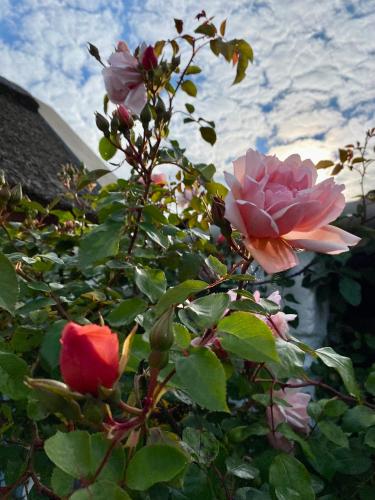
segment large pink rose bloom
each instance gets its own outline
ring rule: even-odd
[[[234,161],[234,175],[224,173],[230,190],[225,200],[225,216],[244,236],[244,243],[256,261],[269,273],[279,272],[295,266],[299,261],[293,249],[301,249],[330,254],[337,254],[347,251],[348,247],[358,243],[359,238],[328,223],[333,221],[342,213],[345,203],[343,193],[344,185],[337,185],[331,177],[316,185],[317,173],[313,163],[309,160],[302,161],[299,155],[292,155],[282,162],[277,157],[263,155],[249,148],[246,155]]]
[[[106,90],[110,101],[116,104],[124,104],[129,110],[135,114],[140,114],[147,101],[146,89],[144,84],[142,75],[139,68],[139,62],[130,52],[125,42],[119,42],[116,51],[110,57],[108,61],[110,65],[102,70]]]
[[[311,398],[309,394],[299,392],[298,388],[286,388],[283,390],[273,392],[273,396],[283,400],[291,406],[284,406],[276,404],[266,409],[268,424],[270,428],[275,430],[279,424],[286,422],[297,432],[306,435],[310,433],[309,420],[309,416],[307,412],[307,406]],[[268,437],[272,446],[283,451],[290,452],[293,447],[292,443],[288,440],[279,432],[271,432]],[[290,380],[291,383],[298,382],[294,380]]]

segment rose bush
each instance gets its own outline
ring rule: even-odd
[[[268,271],[295,264],[294,248],[310,248],[337,253],[356,243],[359,238],[329,225],[343,208],[342,188],[331,181],[316,185],[313,165],[294,156],[283,162],[253,152],[235,163],[235,176],[228,178],[231,190],[216,180],[212,163],[193,163],[173,135],[173,120],[181,116],[175,95],[187,95],[183,113],[186,127],[195,127],[204,141],[213,146],[217,137],[213,116],[200,117],[191,101],[197,95],[202,69],[196,56],[205,49],[234,66],[234,84],[240,84],[253,57],[251,46],[242,38],[227,39],[225,20],[218,25],[202,10],[194,32],[186,32],[183,21],[175,18],[176,38],[157,41],[151,49],[142,44],[132,51],[121,41],[103,71],[107,94],[95,121],[102,134],[98,152],[115,167],[126,160],[130,176],[100,188],[92,189],[106,170],[88,172],[67,164],[60,173],[62,196],[45,207],[21,194],[19,187],[11,187],[0,171],[0,370],[1,496],[82,500],[96,498],[145,500],[202,498],[217,500],[370,498],[374,483],[373,465],[375,425],[373,375],[354,370],[352,360],[328,346],[316,349],[302,342],[297,333],[288,331],[292,311],[281,311],[281,294],[258,289],[265,283],[255,280],[253,258]],[[175,177],[164,178],[166,165],[176,167]],[[90,53],[103,64],[98,48],[89,44]],[[292,278],[275,276],[278,283]]]

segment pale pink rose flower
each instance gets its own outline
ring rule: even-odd
[[[123,104],[132,112],[139,115],[147,101],[146,89],[144,84],[142,75],[139,68],[139,62],[130,52],[125,42],[119,42],[116,51],[108,58],[109,66],[104,68],[102,72],[107,93],[110,101],[116,104]]]
[[[162,186],[167,184],[167,178],[165,174],[166,173],[155,173],[151,175],[151,179],[154,184],[160,185]]]
[[[288,336],[289,328],[288,322],[292,321],[298,316],[295,314],[287,314],[281,311],[280,311],[275,314],[270,316],[270,318],[260,315],[256,315],[261,319],[270,327],[275,336],[283,338],[284,340],[288,340]],[[275,291],[266,298],[280,306],[281,302],[281,296],[279,291]],[[255,300],[258,304],[260,300],[260,291],[255,291],[253,295]]]
[[[306,435],[310,433],[309,420],[309,416],[307,412],[307,407],[312,395],[310,395],[299,391],[299,388],[285,388],[284,390],[274,391],[273,396],[287,402],[290,406],[282,406],[275,403],[272,408],[268,407],[266,411],[267,419],[269,427],[276,429],[278,425],[284,422],[288,423],[296,432]],[[288,440],[279,432],[270,432],[268,436],[270,442],[273,447],[289,453],[293,448],[293,444]],[[288,380],[289,384],[299,382],[294,380]]]
[[[302,161],[299,155],[292,155],[282,162],[275,156],[266,156],[250,148],[245,155],[234,161],[234,174],[224,173],[230,190],[225,200],[225,218],[229,220],[235,228],[243,234],[246,247],[257,262],[269,273],[279,272],[295,266],[299,261],[293,249],[302,249],[330,254],[337,254],[347,251],[349,246],[355,245],[359,242],[359,238],[341,229],[328,224],[336,219],[342,213],[345,203],[343,193],[344,185],[337,185],[332,178],[316,184],[317,173],[313,163],[309,160]]]

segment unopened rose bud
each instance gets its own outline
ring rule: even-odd
[[[109,133],[109,123],[108,121],[104,116],[99,113],[95,113],[95,116],[96,124],[99,130],[100,130],[105,134]]]
[[[148,125],[152,118],[151,110],[148,104],[146,104],[143,109],[140,115],[140,119],[144,129],[148,129]]]
[[[11,190],[10,194],[10,198],[9,200],[12,204],[16,205],[17,204],[21,201],[23,197],[23,193],[21,184],[16,184]]]
[[[173,325],[173,321],[174,309],[170,308],[164,312],[156,322],[151,330],[150,335],[150,345],[152,350],[163,351],[169,350],[172,345],[174,340]]]
[[[153,48],[152,46],[148,46],[145,50],[142,56],[142,64],[145,70],[148,71],[153,69],[157,67],[158,61]]]
[[[150,353],[150,354],[148,358],[148,362],[150,367],[152,368],[156,368],[160,370],[165,367],[168,363],[169,359],[169,352],[167,351],[161,351],[155,350]]]
[[[127,108],[123,105],[122,104],[118,106],[117,111],[120,122],[125,128],[129,129],[133,127],[134,122],[132,117],[130,113]]]
[[[113,333],[108,327],[92,324],[81,326],[70,321],[64,328],[60,341],[61,345],[60,358],[60,368],[63,380],[73,390],[83,394],[87,392],[97,397],[99,386],[112,388],[118,378],[119,370],[119,346],[117,334]]]
[[[225,210],[225,205],[223,200],[219,197],[215,196],[212,203],[211,212],[212,219],[214,224],[218,226],[221,229],[222,233],[225,237],[230,236],[232,231],[231,226],[228,220],[224,218]]]

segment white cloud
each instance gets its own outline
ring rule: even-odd
[[[311,0],[289,0],[287,6],[279,0],[235,0],[230,3],[213,0],[204,1],[205,10],[220,20],[228,17],[227,37],[245,37],[254,47],[255,62],[248,72],[248,78],[238,86],[231,87],[233,69],[222,60],[216,58],[208,51],[198,56],[206,78],[202,83],[196,103],[200,115],[217,121],[218,142],[214,148],[202,142],[193,126],[183,126],[177,114],[175,134],[195,161],[214,161],[220,170],[230,169],[230,160],[241,154],[249,147],[254,147],[260,138],[268,145],[270,150],[284,156],[293,152],[311,156],[316,161],[331,155],[340,145],[362,138],[365,128],[375,125],[375,90],[372,77],[375,71],[375,38],[372,33],[375,22],[375,7],[374,2],[338,0],[330,2]],[[27,0],[13,5],[7,0],[0,2],[0,49],[2,53],[2,74],[22,86],[55,108],[61,115],[95,150],[98,137],[93,118],[94,111],[101,108],[104,89],[98,64],[87,55],[86,42],[90,41],[99,47],[103,56],[107,58],[118,38],[126,38],[133,48],[144,39],[148,42],[175,36],[173,17],[183,18],[191,28],[194,24],[194,17],[204,4],[191,0],[150,0],[138,1],[74,0]],[[181,95],[176,102],[180,110],[188,99]]]

